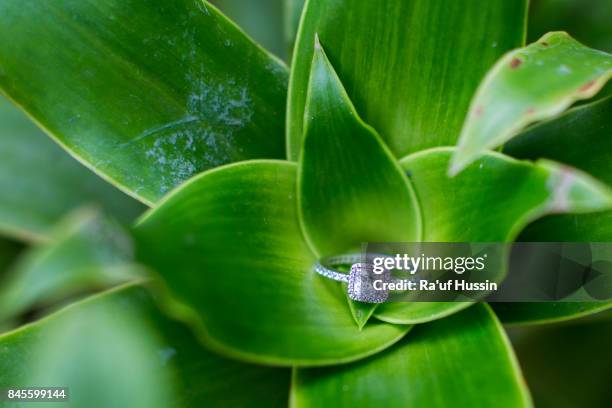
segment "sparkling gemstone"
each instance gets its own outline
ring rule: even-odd
[[[372,269],[372,264],[356,263],[351,266],[348,285],[348,291],[349,297],[353,300],[366,303],[384,303],[388,298],[388,291],[384,290],[376,290],[374,287],[374,283],[377,279],[383,282],[388,282],[390,276],[389,271],[386,271],[381,274],[375,274]]]

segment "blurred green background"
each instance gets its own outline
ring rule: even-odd
[[[531,0],[528,30],[528,42],[534,41],[547,32],[561,30],[566,31],[578,40],[587,45],[608,52],[612,52],[612,2],[608,0]]]

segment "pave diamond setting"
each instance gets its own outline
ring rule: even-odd
[[[353,300],[366,303],[384,303],[388,298],[389,294],[387,290],[376,290],[374,287],[374,281],[379,280],[386,282],[389,280],[390,274],[388,270],[379,275],[373,273],[372,266],[371,264],[361,263],[354,263],[351,267],[348,279],[348,291],[349,297]]]

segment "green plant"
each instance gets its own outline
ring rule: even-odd
[[[517,239],[536,241],[612,241],[612,152],[609,135],[612,100],[605,96],[562,113],[578,100],[592,98],[612,76],[612,56],[583,46],[563,32],[552,33],[525,47],[526,1],[395,0],[386,2],[347,0],[307,1],[302,13],[289,72],[285,64],[258,46],[216,9],[201,0],[59,1],[1,0],[0,44],[0,88],[71,155],[134,199],[152,207],[127,230],[92,208],[80,209],[52,228],[61,213],[88,202],[85,191],[120,221],[132,220],[140,205],[70,168],[37,162],[8,153],[2,162],[0,229],[7,234],[43,241],[17,261],[0,291],[0,320],[15,327],[25,312],[72,303],[61,311],[0,336],[0,386],[69,386],[73,406],[270,406],[291,404],[295,406],[530,406],[531,400],[501,322],[530,323],[570,319],[612,307],[612,302],[487,305],[483,303],[388,303],[376,307],[349,301],[340,284],[319,277],[311,270],[317,258],[353,249],[365,241],[508,242]],[[11,152],[55,152],[55,146],[23,137],[10,139]],[[74,190],[29,201],[30,197],[64,182],[66,177],[75,177]],[[24,161],[29,190],[13,183]],[[20,248],[6,243],[0,255],[11,260]]]

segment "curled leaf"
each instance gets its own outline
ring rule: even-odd
[[[451,175],[457,174],[487,149],[492,149],[505,143],[529,124],[554,117],[565,110],[575,101],[592,97],[601,89],[612,75],[612,55],[583,46],[564,32],[553,32],[547,34],[533,44],[506,54],[489,72],[479,87],[473,99],[459,139],[458,147],[449,170]]]
[[[408,156],[401,161],[403,168],[409,173],[422,209],[424,224],[424,242],[511,242],[529,222],[551,213],[598,211],[612,208],[612,191],[605,185],[582,172],[550,161],[539,161],[535,163],[519,161],[498,153],[486,153],[456,177],[448,177],[446,172],[455,148],[437,148]],[[375,316],[385,321],[397,323],[418,323],[443,317],[470,305],[466,303],[403,303],[398,302],[381,305],[376,309]],[[499,271],[500,279],[506,271]]]

